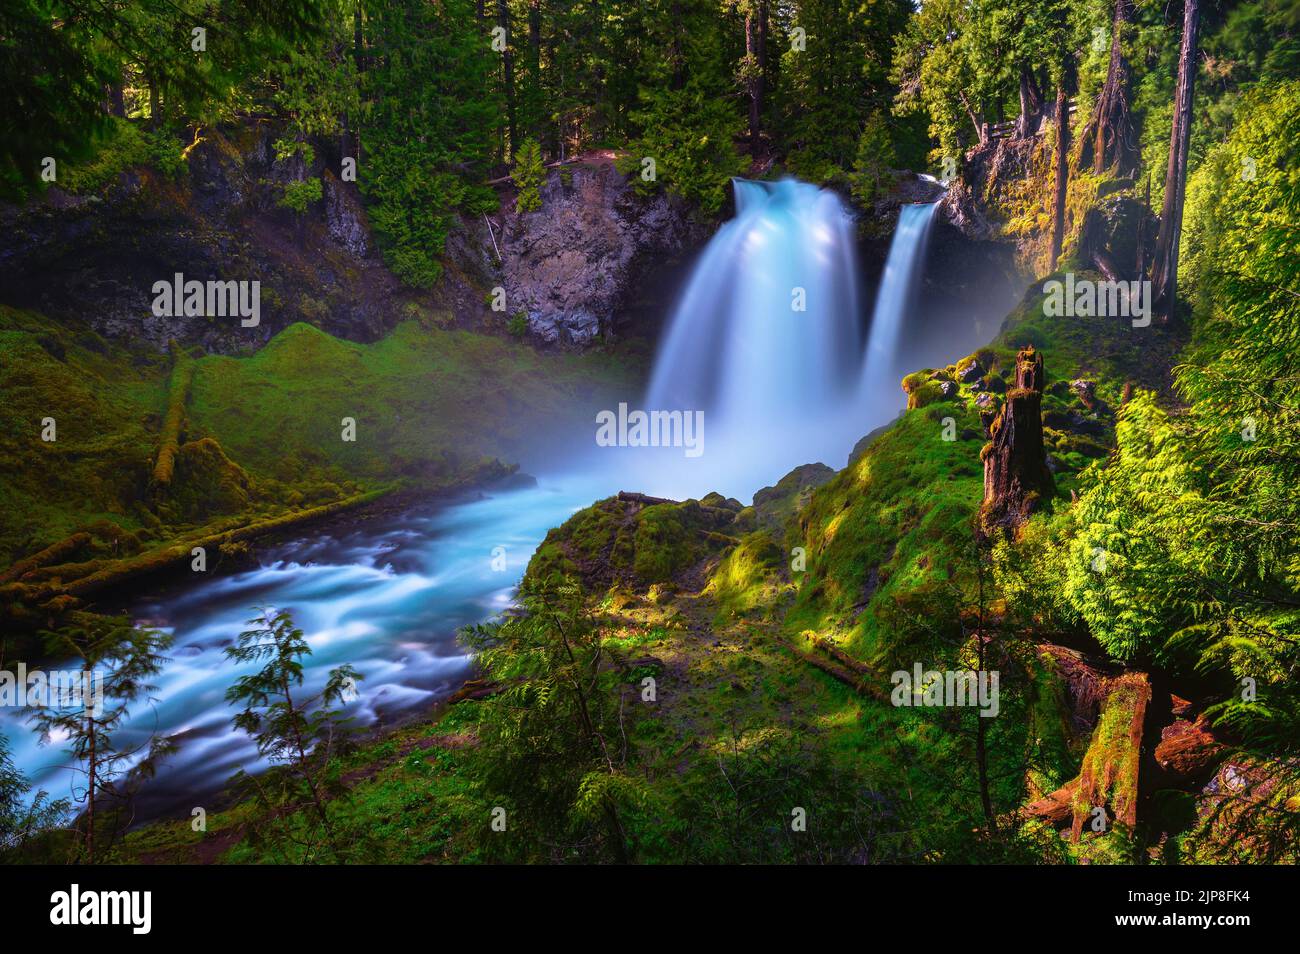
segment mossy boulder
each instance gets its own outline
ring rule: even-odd
[[[959,388],[956,383],[945,378],[940,378],[927,381],[908,394],[908,402],[907,406],[909,410],[921,408],[940,402],[953,400],[959,397]]]
[[[578,578],[587,588],[604,590],[618,583],[635,590],[682,579],[706,560],[737,542],[736,525],[739,512],[730,506],[717,506],[694,500],[679,502],[647,497],[637,494],[620,494],[584,508],[559,527],[550,531],[529,563],[526,579],[543,579],[553,574]]]
[[[762,488],[754,493],[753,504],[755,517],[759,526],[778,536],[783,534],[790,520],[798,514],[810,498],[813,491],[833,479],[836,472],[824,463],[800,465],[784,476],[776,485]]]
[[[247,473],[226,455],[220,444],[211,437],[182,444],[176,455],[175,470],[167,502],[159,508],[172,519],[194,521],[207,519],[213,516],[237,514],[245,510],[249,503],[251,483]]]

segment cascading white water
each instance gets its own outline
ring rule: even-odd
[[[657,358],[646,400],[648,409],[704,411],[706,453],[687,463],[647,459],[642,467],[676,494],[702,487],[745,498],[800,463],[841,458],[864,428],[847,422],[863,344],[852,218],[836,194],[790,178],[774,183],[735,180],[736,217],[723,225],[704,251],[675,310]]]
[[[330,667],[351,662],[365,677],[348,712],[366,724],[423,708],[466,676],[470,664],[455,639],[456,629],[505,609],[531,553],[547,531],[584,505],[623,488],[685,498],[716,490],[746,499],[796,466],[817,460],[840,466],[857,439],[894,415],[902,404],[897,353],[934,206],[904,207],[875,311],[866,370],[851,216],[835,194],[791,179],[776,183],[736,182],[737,215],[709,242],[675,311],[655,366],[646,408],[706,411],[705,453],[692,460],[674,449],[592,458],[580,473],[544,478],[536,489],[492,492],[486,499],[414,511],[332,535],[326,531],[267,550],[263,566],[157,596],[134,606],[135,618],[174,633],[175,642],[150,704],[138,702],[117,735],[124,745],[142,743],[155,733],[176,735],[181,746],[146,790],[138,818],[191,806],[216,791],[235,770],[260,765],[256,750],[246,736],[233,730],[223,690],[249,668],[232,665],[222,652],[259,605],[289,608],[304,630],[314,654],[305,661],[306,692],[318,691]],[[66,796],[77,779],[59,740],[42,749],[26,724],[26,712],[0,708],[0,728],[9,738],[18,767],[54,797]],[[880,388],[867,387],[880,374]]]
[[[714,489],[743,498],[765,483],[772,483],[793,467],[813,460],[839,465],[858,438],[892,416],[902,405],[898,368],[901,330],[912,302],[935,204],[903,206],[870,328],[869,346],[864,354],[853,218],[835,193],[790,178],[773,184],[735,180],[736,213],[707,246],[673,315],[657,358],[646,401],[649,410],[703,410],[708,449],[696,462],[670,461],[671,475],[662,471],[659,458],[646,458],[639,468],[679,495]]]
[[[870,405],[897,394],[900,376],[915,368],[904,366],[899,348],[905,320],[919,284],[930,228],[938,203],[906,205],[902,207],[886,262],[874,310],[861,379],[861,398]]]

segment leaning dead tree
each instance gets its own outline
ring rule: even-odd
[[[1134,13],[1132,0],[1116,0],[1111,33],[1110,57],[1106,79],[1088,124],[1081,135],[1080,168],[1086,168],[1091,164],[1094,173],[1099,174],[1114,165],[1117,176],[1128,177],[1136,172],[1140,154],[1130,108],[1131,69],[1123,50],[1123,39],[1133,20]]]
[[[1186,177],[1192,118],[1192,108],[1199,21],[1199,0],[1186,0],[1182,41],[1161,221],[1154,255],[1152,279],[1153,309],[1158,319],[1167,321],[1173,313],[1176,296],[1178,253],[1186,185]]]

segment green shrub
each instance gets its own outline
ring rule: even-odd
[[[544,182],[546,174],[539,145],[535,139],[529,137],[522,145],[516,156],[516,163],[511,177],[518,191],[516,211],[520,213],[539,211],[542,206],[540,188]]]
[[[304,214],[308,207],[321,200],[323,192],[322,180],[316,177],[312,177],[303,180],[291,182],[285,185],[282,195],[278,202],[280,206],[288,208],[298,214]]]

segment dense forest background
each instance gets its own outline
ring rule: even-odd
[[[966,149],[988,139],[990,125],[1042,111],[1063,84],[1087,118],[1107,83],[1113,34],[1121,40],[1134,149],[1158,204],[1162,195],[1180,44],[1177,10],[1152,2],[988,0],[934,0],[915,11],[903,0],[777,2],[773,0],[528,0],[416,2],[163,2],[40,4],[23,0],[3,12],[5,75],[11,78],[0,172],[10,193],[39,182],[43,157],[78,158],[107,142],[122,153],[176,155],[208,125],[256,114],[285,120],[281,152],[303,159],[303,182],[285,200],[298,208],[320,193],[305,171],[313,167],[313,144],[327,143],[332,167],[350,156],[390,267],[415,287],[436,282],[449,215],[494,209],[497,198],[487,184],[518,162],[552,161],[602,147],[624,151],[631,170],[653,157],[656,176],[642,187],[670,189],[711,212],[721,207],[730,176],[772,165],[814,182],[838,182],[871,199],[887,169],[960,170]],[[1199,84],[1189,156],[1193,169],[1232,126],[1239,102],[1255,85],[1288,79],[1300,69],[1295,5],[1283,0],[1202,4]]]

